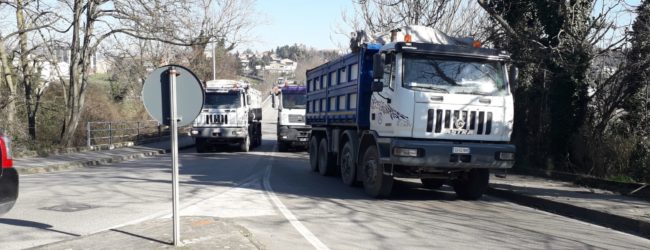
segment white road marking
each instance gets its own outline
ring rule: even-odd
[[[274,157],[277,150],[277,145],[273,147],[273,148],[270,154],[271,158],[271,163],[266,166],[266,170],[263,181],[263,186],[269,197],[275,206],[297,231],[315,248],[319,250],[329,250],[329,248],[322,242],[305,226],[298,219],[281,201],[274,192],[272,188],[270,179],[272,166],[274,161]],[[272,107],[269,111],[268,106],[267,107],[266,112],[275,110]],[[264,101],[264,104],[269,100],[271,96]]]
[[[270,184],[270,177],[271,173],[272,165],[268,165],[266,171],[263,183],[266,190],[271,200],[284,216],[299,233],[314,247],[319,250],[329,250],[329,248],[323,243],[308,229],[300,222],[297,218],[281,201],[276,195],[273,190]]]

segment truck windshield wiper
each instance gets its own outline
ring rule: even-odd
[[[489,92],[473,91],[462,91],[460,92],[456,92],[456,94],[464,94],[481,95],[488,95],[492,94]]]
[[[412,88],[419,88],[424,89],[431,90],[444,93],[451,93],[447,89],[439,87],[436,87],[432,85],[411,85]]]

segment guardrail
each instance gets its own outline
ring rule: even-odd
[[[163,140],[161,139],[170,135],[169,127],[160,124],[156,121],[150,120],[152,121],[120,121],[114,122],[112,121],[88,122],[86,127],[87,139],[87,146],[90,147],[102,145],[110,145],[127,142],[132,142],[135,144],[139,144]]]

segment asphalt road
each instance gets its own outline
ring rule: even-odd
[[[324,177],[309,171],[306,152],[275,153],[275,115],[269,107],[265,110],[264,144],[250,153],[240,153],[234,148],[212,153],[198,154],[192,149],[181,152],[181,212],[183,216],[211,216],[231,218],[249,230],[257,240],[269,249],[421,249],[445,248],[518,249],[524,248],[543,249],[650,249],[650,240],[525,207],[492,197],[486,196],[479,201],[458,201],[450,188],[438,191],[423,189],[417,181],[398,180],[393,198],[385,200],[369,199],[361,189],[344,186],[337,177]],[[171,216],[171,184],[169,155],[79,170],[21,176],[20,198],[13,210],[0,219],[0,249],[20,249],[73,238],[154,218]]]

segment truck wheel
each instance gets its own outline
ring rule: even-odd
[[[319,145],[317,136],[312,136],[310,140],[309,146],[308,148],[310,165],[310,169],[314,172],[318,171],[318,149]]]
[[[334,166],[333,161],[329,155],[327,145],[327,138],[322,138],[319,144],[318,151],[318,170],[321,176],[328,176],[333,175],[335,171],[335,167]]]
[[[240,150],[243,152],[249,152],[250,150],[251,144],[250,135],[247,135],[243,141],[240,145]]]
[[[288,151],[288,147],[287,143],[280,141],[278,141],[278,151],[281,152],[286,152]]]
[[[467,200],[476,200],[480,198],[487,189],[489,182],[489,169],[473,169],[464,175],[459,176],[459,177],[454,183],[454,189],[457,195],[460,199]]]
[[[341,176],[342,181],[345,185],[352,186],[356,183],[356,163],[355,158],[353,154],[353,147],[350,141],[347,141],[344,146],[341,153],[341,164],[340,168]]]
[[[424,187],[431,189],[438,189],[442,187],[445,184],[446,180],[442,179],[438,179],[422,178],[421,181]]]
[[[262,145],[263,140],[262,139],[262,135],[260,130],[259,133],[257,136],[257,143],[258,141],[257,145],[258,147]]]
[[[364,188],[367,194],[371,196],[376,198],[385,197],[389,196],[392,190],[393,180],[392,176],[384,175],[383,170],[380,164],[378,151],[376,147],[370,146],[365,152],[363,158],[363,172],[364,176],[363,181]]]

